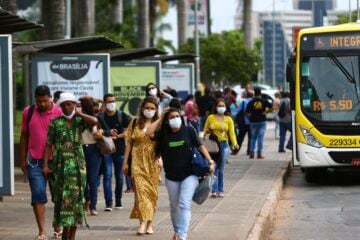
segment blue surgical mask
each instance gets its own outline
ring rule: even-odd
[[[224,114],[226,110],[226,107],[217,107],[217,112],[221,114]]]
[[[178,129],[182,126],[181,125],[182,122],[180,117],[174,117],[176,118],[169,119],[169,124],[172,129]]]

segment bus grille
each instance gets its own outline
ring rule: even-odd
[[[317,129],[322,133],[328,135],[343,135],[348,136],[357,135],[354,133],[358,133],[359,129],[359,126],[331,126],[327,125],[325,126],[316,126]]]
[[[331,158],[332,158],[334,162],[341,164],[351,164],[353,159],[357,159],[356,158],[360,159],[360,152],[354,151],[336,152],[330,151],[329,154]]]

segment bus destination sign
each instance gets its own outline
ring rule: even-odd
[[[356,49],[360,49],[360,34],[353,33],[351,34],[331,35],[332,36],[326,35],[328,36],[318,36],[314,37],[314,49],[317,50],[341,50]]]

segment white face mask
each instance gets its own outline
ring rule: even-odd
[[[181,125],[182,122],[180,117],[175,117],[177,118],[169,119],[169,124],[172,129],[178,129],[182,126]]]
[[[75,107],[73,111],[70,115],[64,115],[66,114],[62,113],[62,116],[69,120],[72,119],[75,114]]]
[[[112,103],[108,103],[106,104],[106,108],[108,111],[113,112],[116,110],[116,105],[113,101]]]
[[[154,89],[150,89],[149,92],[150,95],[153,96],[157,96],[157,90],[155,87]]]
[[[145,109],[143,112],[143,114],[146,118],[151,119],[153,118],[156,112],[155,110],[149,110]]]
[[[226,110],[226,108],[224,107],[217,107],[217,112],[221,114],[224,114]]]

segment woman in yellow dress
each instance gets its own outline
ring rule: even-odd
[[[138,117],[130,122],[126,135],[126,147],[123,165],[123,171],[125,175],[131,170],[131,175],[135,196],[134,206],[130,215],[130,218],[139,219],[140,223],[137,233],[138,235],[147,234],[153,234],[153,229],[152,224],[157,205],[158,191],[159,161],[155,153],[155,142],[145,135],[147,128],[158,119],[158,104],[156,98],[150,96],[145,98],[141,104],[138,113]],[[130,154],[132,159],[131,164],[131,169],[129,168],[128,161]]]

